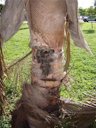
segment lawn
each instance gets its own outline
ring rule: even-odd
[[[92,25],[94,26],[93,27],[92,29],[91,23],[83,23],[81,27],[83,31],[85,39],[86,39],[92,51],[93,55],[92,55],[88,53],[84,50],[76,47],[72,44],[71,49],[71,60],[70,69],[71,67],[70,75],[72,79],[72,84],[71,82],[72,87],[70,88],[69,88],[68,92],[64,87],[62,92],[61,94],[65,97],[69,97],[75,100],[83,100],[84,96],[84,93],[91,92],[92,92],[96,91],[96,23]]]
[[[93,29],[91,23],[82,23],[81,25],[82,31],[83,29],[84,36],[88,43],[92,51],[93,55],[91,55],[84,50],[79,48],[75,47],[73,43],[72,42],[71,49],[71,61],[69,70],[70,70],[69,74],[71,79],[70,82],[70,86],[66,88],[67,87],[62,86],[61,91],[61,96],[63,96],[65,98],[69,98],[76,101],[82,101],[85,97],[85,93],[94,92],[96,92],[96,23],[93,24]],[[15,60],[21,57],[25,54],[30,50],[29,45],[30,40],[29,37],[29,32],[27,24],[23,24],[17,34],[13,37],[8,42],[4,44],[3,49],[4,52],[6,65],[8,65],[14,61]],[[6,86],[5,86],[7,98],[8,102],[5,109],[6,109],[5,114],[1,119],[0,122],[0,128],[10,128],[9,122],[11,117],[9,113],[13,110],[14,104],[20,95],[21,88],[21,84],[19,81],[18,85],[14,84],[17,82],[15,81],[14,83],[11,75],[11,78],[4,81]],[[23,69],[22,73],[28,74],[26,73],[27,71],[30,75],[27,68],[29,64],[31,61],[31,57],[29,57],[26,62],[24,61],[22,65],[23,65]],[[28,76],[27,74],[27,78],[28,80]],[[14,72],[16,72],[15,69]],[[21,67],[22,69],[22,66]]]

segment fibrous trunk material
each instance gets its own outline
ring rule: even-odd
[[[29,23],[31,39],[30,47],[32,48],[32,74],[31,78],[32,80],[31,85],[25,84],[23,90],[23,94],[21,99],[17,104],[16,110],[13,113],[13,128],[25,128],[25,126],[28,128],[28,127],[33,128],[48,128],[53,128],[56,123],[56,119],[58,119],[60,115],[60,109],[61,105],[60,100],[60,96],[59,89],[65,74],[64,71],[63,55],[62,51],[64,35],[64,26],[66,11],[65,3],[64,1],[54,0],[54,5],[51,0],[49,0],[50,2],[43,0],[29,0],[26,4],[26,8],[28,15],[29,19]],[[24,117],[21,119],[22,115]]]

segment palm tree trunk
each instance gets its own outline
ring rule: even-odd
[[[13,128],[23,128],[26,122],[26,126],[31,128],[32,126],[36,128],[39,128],[43,126],[43,128],[49,128],[54,127],[54,123],[53,119],[59,118],[60,114],[60,110],[61,106],[60,99],[60,86],[62,82],[63,76],[64,78],[63,56],[62,51],[64,36],[64,24],[65,20],[64,18],[66,15],[66,9],[65,2],[63,1],[54,1],[54,4],[50,1],[49,3],[44,0],[41,1],[37,0],[29,0],[26,5],[26,9],[28,14],[29,21],[30,33],[31,37],[32,37],[30,45],[32,48],[32,74],[31,78],[32,80],[31,85],[25,84],[23,88],[23,93],[22,97],[18,103],[17,104],[16,108],[17,108],[13,113],[13,122],[12,124]],[[27,117],[21,120],[20,117],[22,114],[25,114]],[[23,107],[26,106],[26,110],[24,109],[22,110]],[[23,102],[26,100],[26,103]],[[56,119],[55,122],[56,124]]]
[[[60,106],[60,95],[59,91],[62,80],[64,76],[63,61],[62,63],[63,59],[62,51],[64,36],[64,25],[65,19],[61,17],[67,16],[66,15],[66,9],[65,2],[63,1],[54,1],[54,3],[50,2],[52,1],[46,2],[44,0],[40,1],[36,0],[29,0],[29,2],[27,5],[27,10],[29,18],[29,24],[32,38],[30,46],[32,47],[32,85],[34,85],[38,87],[38,88],[42,88],[40,90],[42,94],[44,94],[46,97],[47,105],[43,106],[43,109],[50,114],[52,114],[56,117],[58,117],[60,113],[59,114]],[[58,10],[57,12],[55,11]]]
[[[48,99],[47,97],[48,105],[43,108],[49,113],[55,114],[59,115],[59,108],[60,104],[59,100],[60,96],[59,89],[62,82],[63,76],[64,78],[63,61],[62,63],[63,59],[62,51],[64,36],[64,18],[66,15],[66,9],[65,2],[63,1],[54,1],[54,3],[50,2],[45,2],[44,0],[40,1],[36,0],[37,1],[31,0],[33,1],[29,0],[29,3],[27,3],[27,10],[29,18],[29,24],[32,38],[30,46],[32,47],[32,84],[36,84],[38,87],[39,88],[43,88],[45,89],[47,93],[44,95],[47,95]],[[59,11],[55,12],[53,12],[57,10]],[[63,15],[63,19],[62,17]]]

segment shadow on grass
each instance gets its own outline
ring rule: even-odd
[[[18,29],[21,30],[30,29],[27,27],[23,28]]]
[[[91,34],[95,33],[95,30],[89,29],[91,30],[84,30],[82,31],[86,34]]]

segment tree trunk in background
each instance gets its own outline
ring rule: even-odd
[[[1,40],[0,38],[0,117],[2,115],[3,111],[3,107],[5,98],[4,89],[3,76],[3,55],[2,57],[3,54],[2,53]]]

